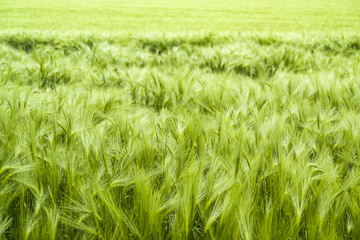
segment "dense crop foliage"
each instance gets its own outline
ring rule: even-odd
[[[97,35],[70,37],[59,35],[1,34],[0,42],[0,239],[360,239],[360,233],[360,64],[360,38],[317,35],[207,35],[108,37]]]

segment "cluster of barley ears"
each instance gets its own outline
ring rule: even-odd
[[[0,35],[0,239],[356,239],[360,238],[360,166],[359,162],[360,144],[360,39],[356,37],[271,35],[228,35],[136,36],[130,37],[38,35],[9,33]]]

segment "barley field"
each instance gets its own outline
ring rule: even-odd
[[[230,239],[258,240],[307,239],[360,239],[360,35],[356,32],[360,26],[359,1],[347,1],[347,5],[337,1],[229,1],[224,4],[214,1],[184,2],[92,0],[85,1],[5,0],[0,4],[0,239],[102,239]]]

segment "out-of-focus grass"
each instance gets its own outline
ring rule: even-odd
[[[107,0],[81,0],[77,1],[63,0],[33,0],[29,1],[23,0],[12,1],[8,0],[1,0],[0,5],[0,30],[34,30],[110,32],[173,32],[171,33],[198,31],[213,32],[233,31],[290,32],[349,32],[356,33],[360,28],[360,2],[356,0],[346,0],[342,1],[332,0],[320,0],[316,1],[306,0],[293,0],[289,1],[283,0],[257,0],[253,1],[245,0],[226,0],[222,1],[206,0],[195,1],[185,0],[164,1],[158,0],[147,1],[141,0],[125,1]]]

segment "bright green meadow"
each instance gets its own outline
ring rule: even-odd
[[[0,0],[0,239],[50,240],[59,239],[136,239],[155,240],[159,239],[278,240],[360,239],[360,34],[360,2],[356,0],[342,1],[259,0],[183,1],[48,0]]]

